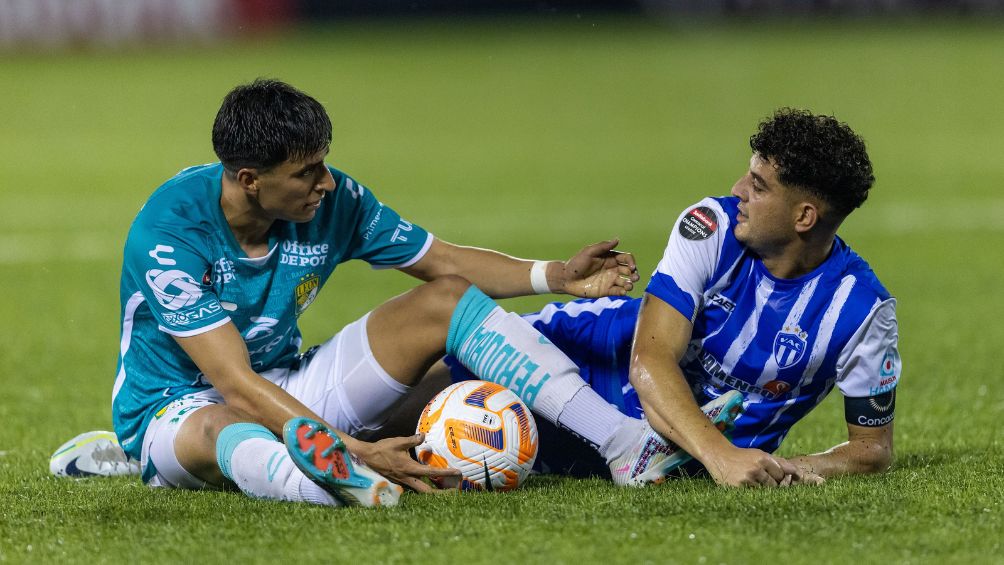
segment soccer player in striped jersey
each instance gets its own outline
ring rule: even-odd
[[[626,415],[647,419],[654,430],[695,457],[719,484],[772,486],[790,481],[791,475],[781,471],[791,462],[803,472],[803,479],[884,471],[892,462],[895,391],[901,368],[897,344],[896,302],[863,259],[835,233],[848,214],[864,202],[875,178],[863,141],[846,125],[830,117],[784,108],[762,123],[749,142],[753,152],[747,171],[736,182],[729,197],[706,198],[685,210],[674,223],[666,250],[641,299],[607,298],[551,305],[525,318],[570,356],[592,388]],[[848,441],[826,451],[785,460],[772,455],[795,424],[823,400],[835,385],[843,393]],[[606,465],[590,466],[587,456],[556,432],[552,441],[542,435],[540,461],[552,469],[606,470]],[[743,395],[744,412],[736,419],[730,442],[715,430],[697,407],[735,390]],[[611,441],[586,430],[571,430],[590,441]],[[466,372],[448,360],[456,380]],[[593,427],[614,429],[598,418]]]

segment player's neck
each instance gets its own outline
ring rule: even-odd
[[[237,242],[249,257],[263,256],[267,251],[269,232],[274,220],[261,213],[261,209],[252,202],[236,183],[223,174],[220,204],[225,218]]]
[[[831,236],[821,241],[813,241],[797,240],[789,244],[775,253],[761,254],[761,259],[764,266],[771,275],[779,279],[796,279],[810,273],[821,265],[830,256],[835,238]]]

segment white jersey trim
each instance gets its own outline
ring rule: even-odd
[[[125,365],[125,358],[130,346],[134,315],[137,309],[145,300],[142,292],[136,291],[127,302],[124,311],[122,327],[122,334],[120,344],[120,368],[115,381],[112,393],[112,398],[113,402],[123,385],[126,376]]]
[[[172,330],[161,325],[158,325],[158,329],[163,332],[176,337],[190,337],[204,333],[217,328],[232,320],[229,316],[207,326],[191,330],[181,331]]]
[[[427,233],[427,238],[422,248],[409,260],[404,263],[396,265],[371,265],[372,269],[376,270],[395,269],[400,269],[410,267],[422,259],[426,254],[430,248],[435,238],[432,233]]]
[[[883,301],[877,301],[869,316],[851,338],[838,357],[836,365],[836,383],[844,396],[855,398],[875,396],[893,389],[897,386],[901,371],[901,362],[898,351],[898,327],[895,313],[896,299],[892,298]],[[882,375],[886,359],[892,367],[888,374]]]

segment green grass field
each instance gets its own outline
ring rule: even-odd
[[[565,20],[502,20],[453,25],[440,22],[349,24],[278,39],[205,50],[0,56],[0,322],[0,562],[249,562],[820,563],[1001,563],[1004,485],[1004,370],[1001,279],[1004,242],[1004,35],[999,27],[968,22],[845,24],[763,22],[713,27],[660,27],[631,20],[586,18]],[[48,476],[47,457],[56,446],[82,430],[110,428],[110,398],[119,338],[118,283],[121,245],[131,219],[154,187],[186,165],[214,161],[208,132],[220,100],[230,86],[267,75],[292,82],[326,103],[336,130],[329,162],[357,177],[401,213],[444,239],[536,258],[566,258],[587,242],[618,235],[648,274],[659,258],[672,222],[681,208],[709,194],[725,194],[747,165],[749,136],[759,119],[785,104],[836,114],[866,137],[879,180],[867,204],[847,221],[841,233],[870,263],[899,301],[900,343],[905,366],[896,421],[896,465],[884,477],[834,479],[823,487],[780,490],[723,490],[704,479],[678,481],[645,490],[621,490],[601,481],[535,477],[518,493],[425,497],[409,494],[397,508],[378,511],[329,509],[249,500],[236,493],[153,492],[133,480],[65,481]],[[343,265],[302,322],[306,343],[319,342],[385,299],[415,284],[404,275]],[[841,400],[835,394],[793,431],[780,454],[822,450],[845,439]],[[534,310],[546,300],[535,296],[505,303],[514,310]]]

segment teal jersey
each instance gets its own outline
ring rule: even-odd
[[[312,221],[301,223],[275,221],[269,233],[269,253],[263,258],[248,258],[236,241],[220,207],[223,168],[219,163],[186,168],[155,191],[133,222],[126,240],[120,288],[122,323],[118,370],[113,391],[113,425],[123,447],[130,456],[139,459],[143,434],[157,411],[180,397],[212,386],[173,338],[197,335],[232,322],[244,338],[254,370],[260,372],[297,365],[302,337],[296,323],[339,263],[359,258],[376,267],[406,267],[418,261],[430,247],[433,236],[378,201],[371,192],[340,171],[330,169],[338,187],[324,198]]]

